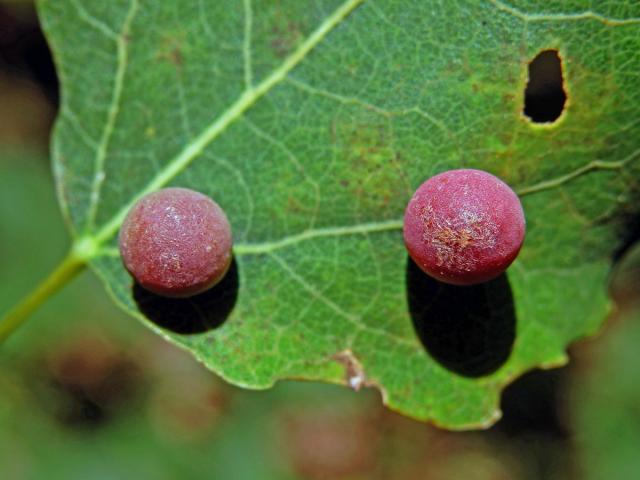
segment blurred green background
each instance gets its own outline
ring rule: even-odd
[[[630,248],[612,273],[611,292],[619,306],[600,337],[573,346],[570,366],[558,370],[530,372],[508,388],[503,397],[503,417],[491,430],[452,434],[384,410],[376,391],[355,392],[336,386],[283,382],[268,392],[250,392],[226,385],[191,358],[118,311],[90,272],[82,275],[34,316],[0,351],[0,479],[346,479],[640,479],[640,383],[636,369],[640,339],[640,248]],[[58,100],[56,74],[30,2],[0,2],[0,313],[10,307],[61,259],[69,243],[57,205],[48,160],[48,139]]]

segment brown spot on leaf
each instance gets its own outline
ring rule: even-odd
[[[345,384],[357,392],[363,387],[372,387],[376,389],[381,393],[384,402],[386,405],[386,393],[380,384],[372,379],[368,378],[361,363],[357,358],[351,349],[347,349],[333,355],[331,359],[343,365],[345,369]]]
[[[351,388],[356,391],[360,390],[361,387],[366,384],[366,375],[361,364],[356,358],[351,350],[345,350],[334,355],[332,358],[336,361],[342,364],[345,368],[345,383]]]
[[[294,214],[307,214],[307,215],[315,213],[315,204],[308,204],[304,202],[292,195],[289,195],[287,199],[287,212]]]
[[[302,33],[299,23],[289,20],[287,21],[277,20],[272,30],[272,38],[270,44],[271,49],[277,57],[282,58],[288,56],[302,37]]]
[[[160,48],[157,54],[157,58],[162,62],[167,62],[179,69],[183,66],[184,62],[183,52],[184,34],[176,34],[178,35],[165,36],[161,42]]]
[[[355,122],[337,123],[331,132],[334,143],[344,159],[339,175],[344,177],[339,180],[340,184],[350,194],[358,200],[361,210],[379,210],[382,215],[393,208],[396,202],[410,194],[411,190],[404,171],[402,155],[393,148],[392,133],[388,123],[375,114],[366,111],[361,121]]]

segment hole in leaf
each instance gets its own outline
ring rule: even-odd
[[[157,295],[146,290],[136,283],[133,288],[133,296],[141,312],[148,318],[162,328],[181,334],[191,334],[200,333],[217,328],[224,323],[234,308],[237,298],[239,282],[237,264],[234,258],[228,271],[222,280],[212,288],[200,294],[186,298],[170,298]]]
[[[441,283],[427,275],[409,257],[407,267],[407,291],[409,308],[415,330],[425,348],[432,357],[445,367],[461,375],[472,377],[479,377],[492,373],[505,363],[510,354],[515,337],[515,312],[511,289],[505,273],[491,281],[471,286],[457,286]]]
[[[538,54],[529,64],[528,70],[529,78],[525,91],[524,114],[536,123],[551,123],[558,119],[563,111],[567,97],[563,85],[562,61],[558,54],[557,50],[546,50]]]

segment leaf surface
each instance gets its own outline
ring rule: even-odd
[[[589,11],[590,2],[445,2],[356,0],[186,2],[42,0],[39,9],[62,81],[63,103],[53,139],[54,163],[60,201],[75,238],[92,247],[91,265],[119,304],[233,384],[262,389],[285,377],[377,386],[389,408],[454,429],[487,426],[498,418],[499,392],[504,385],[529,368],[563,364],[567,344],[596,331],[609,308],[604,286],[624,210],[631,209],[639,152],[640,6],[632,2],[609,2]],[[198,334],[181,334],[158,326],[142,313],[117,254],[117,231],[129,207],[141,195],[165,186],[185,186],[211,195],[227,212],[233,227],[239,289],[231,314],[221,326]],[[417,185],[436,172],[459,167],[480,168],[500,176],[521,194],[529,230],[521,255],[500,283],[481,287],[461,320],[442,306],[443,291],[413,276],[402,241],[401,222],[404,207]],[[533,125],[522,113],[528,64],[541,50],[556,49],[562,60],[568,102],[560,119],[552,126]],[[485,367],[501,348],[499,364],[470,371],[459,368],[461,362]],[[516,337],[499,342],[502,324]],[[451,316],[454,332],[441,322]]]

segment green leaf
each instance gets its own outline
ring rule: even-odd
[[[348,0],[286,1],[188,1],[182,2],[42,0],[39,10],[62,80],[63,102],[54,137],[54,167],[62,206],[77,244],[119,305],[176,344],[185,348],[227,381],[250,388],[266,388],[284,377],[376,386],[389,408],[454,429],[487,426],[497,419],[500,388],[534,366],[551,367],[566,362],[566,344],[597,330],[608,308],[604,282],[617,238],[620,213],[629,207],[637,173],[640,51],[640,6],[632,2],[609,2],[589,11],[591,2],[449,2]],[[479,375],[462,374],[425,349],[412,325],[407,292],[407,257],[401,234],[401,214],[414,189],[431,174],[457,167],[482,168],[503,178],[521,193],[529,227],[525,247],[497,293],[493,287],[478,292],[490,320],[469,326],[477,342],[466,351],[467,330],[455,331],[452,355],[491,356],[494,342],[492,302],[512,296],[516,320],[513,349],[497,370]],[[126,211],[140,195],[168,185],[186,186],[209,194],[226,210],[233,227],[239,280],[238,300],[225,324],[201,334],[186,335],[164,330],[143,316],[132,295],[132,282],[118,259],[116,235]],[[528,64],[540,51],[556,48],[563,62],[567,106],[554,125],[534,125],[522,113]],[[434,311],[426,309],[424,322],[439,321]]]

